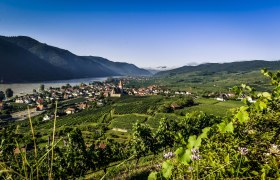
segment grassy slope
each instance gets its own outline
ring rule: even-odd
[[[175,101],[178,97],[172,98],[167,98],[160,96],[152,96],[148,97],[124,97],[119,99],[115,99],[113,104],[104,107],[88,109],[74,114],[57,118],[57,131],[61,131],[68,127],[79,127],[82,131],[86,142],[91,142],[95,131],[94,129],[100,129],[100,124],[108,125],[109,129],[102,138],[107,138],[114,139],[121,142],[129,140],[131,136],[131,132],[133,124],[138,121],[145,123],[156,129],[158,126],[161,119],[165,118],[173,120],[184,118],[186,113],[193,111],[203,111],[210,114],[223,116],[229,114],[229,109],[237,107],[242,105],[242,102],[238,101],[232,101],[220,102],[213,99],[198,98],[196,101],[198,105],[178,110],[173,113],[156,113],[157,109],[153,109],[165,103]],[[41,115],[33,119],[34,128],[36,132],[40,132],[42,136],[42,145],[44,146],[47,141],[47,136],[51,134],[53,125],[53,121],[41,122],[41,118],[45,115]],[[19,131],[27,134],[30,129],[28,121],[17,122],[20,126]],[[118,128],[128,130],[128,132],[121,132],[111,129]],[[148,115],[148,109],[152,109],[154,113]],[[121,113],[117,111],[117,107],[121,107]]]
[[[140,81],[132,80],[125,85],[133,87],[145,87],[149,85],[155,84],[167,89],[175,90],[182,90],[191,92],[200,95],[204,92],[228,92],[228,90],[234,86],[242,84],[247,84],[255,88],[259,91],[264,91],[270,88],[268,79],[261,74],[260,70],[253,70],[255,71],[243,72],[217,72],[210,75],[199,72],[192,72],[177,74],[170,76],[154,77],[149,79],[145,81],[144,80]]]

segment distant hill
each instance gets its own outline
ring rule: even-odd
[[[4,82],[30,82],[34,81],[53,80],[57,79],[57,77],[64,79],[73,78],[69,72],[63,69],[54,66],[44,61],[30,52],[12,43],[5,41],[0,38],[0,61],[1,67],[0,76],[0,80],[4,80]]]
[[[161,71],[156,69],[150,68],[144,68],[154,75],[155,74]]]
[[[209,75],[220,72],[234,73],[243,72],[251,72],[249,71],[259,70],[263,68],[266,68],[270,70],[279,70],[280,68],[280,61],[270,61],[258,60],[254,60],[252,61],[231,62],[229,63],[210,63],[202,64],[195,66],[185,66],[171,70],[158,72],[155,76],[170,76],[181,75],[189,73],[195,72],[206,75],[208,74]]]
[[[90,60],[103,66],[109,69],[114,72],[118,72],[121,75],[151,75],[151,74],[148,70],[140,68],[139,68],[133,64],[131,64],[123,62],[114,62],[110,61],[107,59],[101,57],[91,56],[85,56],[85,58]]]
[[[143,69],[139,68],[134,65],[126,63],[113,62],[103,58],[90,56],[89,57],[83,56],[78,56],[66,50],[51,46],[40,42],[29,37],[23,36],[10,37],[0,36],[0,41],[2,42],[1,47],[2,50],[0,54],[0,58],[1,65],[9,63],[8,61],[16,63],[21,62],[25,66],[19,66],[23,69],[28,66],[30,66],[42,73],[44,72],[44,74],[35,78],[32,77],[35,75],[33,71],[25,71],[25,76],[20,77],[16,76],[12,78],[7,78],[7,74],[0,72],[0,78],[4,79],[5,82],[28,82],[46,80],[56,80],[74,78],[97,77],[107,76],[130,75],[138,76],[139,75],[150,75],[150,73]],[[12,72],[16,72],[18,70],[14,63],[13,66],[8,66],[6,71]],[[46,68],[47,66],[48,71],[39,71],[43,67],[39,64],[42,64]],[[22,52],[21,56],[16,56],[18,49]],[[29,56],[31,56],[31,54],[34,60],[31,61]],[[58,74],[55,75],[49,74],[54,72]],[[31,77],[33,78],[24,78],[25,77]],[[7,43],[10,45],[6,47]],[[34,62],[36,58],[36,64]]]

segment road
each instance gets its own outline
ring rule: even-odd
[[[16,119],[14,120],[19,121],[27,119],[29,116],[28,110],[23,110],[25,111],[22,111],[14,113],[11,114],[13,119]],[[30,116],[33,117],[41,114],[45,111],[36,111],[36,108],[32,108],[31,110],[30,108]]]

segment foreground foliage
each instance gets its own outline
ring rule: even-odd
[[[189,136],[176,133],[180,140],[180,145],[174,153],[170,152],[168,157],[166,155],[167,160],[162,163],[160,170],[152,172],[149,176],[149,179],[207,179],[242,178],[265,179],[275,179],[280,178],[280,87],[280,72],[274,74],[263,70],[263,74],[269,77],[274,88],[271,92],[256,93],[253,88],[245,85],[241,87],[234,87],[238,93],[257,99],[255,103],[251,103],[245,98],[245,105],[234,111],[233,115],[225,119],[221,122],[203,129],[199,135],[193,135]]]

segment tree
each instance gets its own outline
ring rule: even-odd
[[[7,98],[11,98],[13,96],[13,92],[11,88],[7,88],[5,92]]]
[[[44,91],[45,87],[45,85],[43,84],[41,84],[39,89],[42,93]]]
[[[5,95],[3,91],[0,91],[0,102],[4,100],[5,99]]]
[[[171,108],[171,103],[167,102],[169,103],[166,103],[158,107],[158,112],[167,113],[171,113],[175,111]]]
[[[92,167],[89,160],[88,155],[83,137],[81,131],[77,128],[75,128],[68,134],[69,142],[67,145],[65,155],[65,159],[67,163],[67,173],[71,174],[74,177],[79,177],[83,175]]]
[[[133,138],[132,142],[133,152],[135,155],[137,160],[136,163],[136,167],[141,157],[146,155],[149,151],[152,137],[151,128],[148,126],[147,125],[136,122],[133,126]]]
[[[99,169],[103,168],[104,173],[106,174],[107,168],[110,163],[113,162],[114,158],[114,155],[111,148],[110,142],[107,141],[105,145],[105,143],[101,143],[99,142],[95,145],[96,144],[91,145],[89,152],[92,158],[93,156],[93,161],[96,162]]]
[[[155,133],[155,138],[156,138],[158,143],[160,147],[166,149],[167,145],[169,147],[173,147],[175,139],[175,135],[179,129],[177,122],[168,120],[164,118],[160,120],[160,124],[156,132]]]

